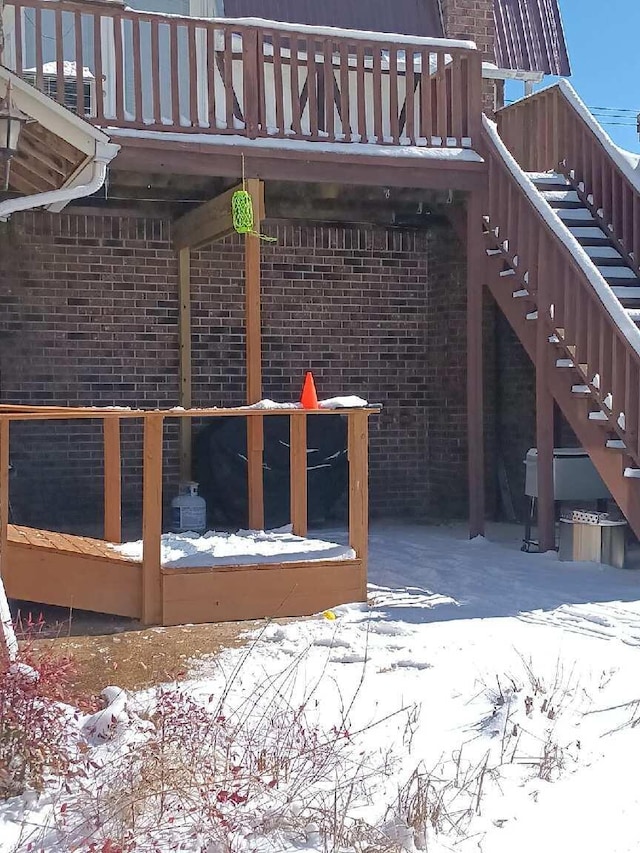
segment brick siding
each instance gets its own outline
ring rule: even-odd
[[[423,232],[394,229],[271,222],[265,227],[279,242],[263,246],[264,395],[277,399],[296,398],[305,369],[313,369],[321,396],[356,392],[385,406],[382,415],[371,420],[371,514],[421,518],[464,516],[466,510],[465,281],[462,251],[448,228]],[[102,211],[83,213],[70,211],[57,215],[29,213],[18,216],[0,233],[0,356],[2,400],[9,403],[171,406],[178,402],[177,269],[168,220]],[[62,527],[74,519],[99,518],[102,497],[100,427],[92,424],[33,424],[14,426],[11,453],[17,473],[12,486],[16,516],[29,523]],[[194,405],[241,404],[244,400],[243,260],[240,238],[230,238],[208,250],[192,254],[193,366]],[[125,509],[136,514],[140,499],[140,431],[128,423],[123,440]],[[177,474],[175,429],[167,429],[166,493],[174,494]]]
[[[489,62],[495,62],[495,37],[494,0],[442,0],[442,8],[445,37],[452,38],[474,40],[484,59]],[[501,105],[504,97],[504,87],[501,81],[484,80],[483,85],[483,108],[486,113],[493,114],[496,101]]]

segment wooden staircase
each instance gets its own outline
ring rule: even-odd
[[[485,153],[489,166],[489,189],[484,226],[488,268],[486,283],[536,366],[538,403],[538,441],[541,429],[540,409],[547,394],[555,399],[635,533],[640,537],[640,316],[640,178],[585,109],[569,85],[563,82],[499,112],[497,127],[485,120]]]

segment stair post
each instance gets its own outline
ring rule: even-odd
[[[554,399],[550,389],[550,371],[555,368],[552,363],[553,349],[549,344],[549,335],[551,334],[548,277],[550,271],[544,254],[539,247],[537,269],[537,295],[538,317],[536,328],[536,428],[538,497],[537,501],[539,549],[541,553],[555,549],[555,512],[553,470],[554,432]]]
[[[467,251],[467,408],[469,516],[470,538],[484,534],[485,490],[484,459],[483,407],[483,292],[486,258],[482,234],[483,196],[478,192],[470,192],[467,199],[467,227],[466,231]]]

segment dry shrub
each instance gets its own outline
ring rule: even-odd
[[[0,654],[0,800],[21,794],[27,787],[41,792],[48,774],[67,774],[72,762],[71,719],[70,710],[61,705],[71,672],[71,663],[68,659],[55,657],[51,654],[37,655],[31,646],[19,650],[18,658],[12,662],[6,654]]]

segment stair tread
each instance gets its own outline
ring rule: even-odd
[[[598,227],[597,221],[593,216],[590,211],[585,208],[569,209],[553,207],[554,211],[559,218],[566,224],[568,223],[575,224],[574,227],[583,227],[587,226]]]
[[[598,266],[600,265],[599,261],[612,260],[623,262],[622,255],[611,245],[606,246],[588,246],[584,248],[590,258],[596,261]]]
[[[631,268],[624,266],[604,266],[599,264],[595,264],[605,279],[627,280],[640,281],[640,280],[636,274]]]
[[[640,300],[640,280],[638,280],[638,286],[630,286],[616,285],[612,287],[613,292],[621,301],[628,300]]]
[[[565,176],[561,174],[553,172],[528,172],[527,175],[534,184],[540,183],[541,184],[559,184],[567,186],[571,185]]]
[[[570,188],[565,189],[541,189],[541,193],[545,200],[550,203],[555,202],[564,202],[577,203],[584,207],[584,205],[579,197],[577,192]]]

